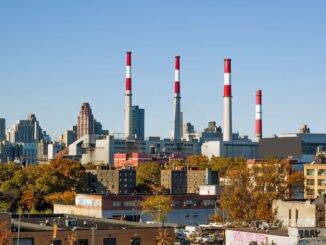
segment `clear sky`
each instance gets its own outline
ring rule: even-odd
[[[181,55],[182,110],[184,114],[184,120],[193,123],[197,130],[206,127],[208,121],[215,119],[219,125],[222,121],[223,60],[227,55],[233,59],[233,125],[235,130],[253,137],[254,127],[255,89],[263,89],[263,115],[265,136],[280,133],[297,131],[301,124],[307,123],[313,132],[326,132],[325,80],[326,70],[326,1],[242,1],[219,1],[215,0],[191,1],[152,1],[107,1],[59,0],[55,1],[33,0],[28,1],[2,0],[0,4],[0,117],[7,118],[7,127],[18,119],[26,118],[28,113],[35,113],[42,127],[55,137],[75,123],[82,102],[89,101],[95,117],[111,132],[123,132],[125,50],[133,51],[133,102],[146,110],[146,135],[169,136],[173,120],[172,115],[173,59],[174,55]]]

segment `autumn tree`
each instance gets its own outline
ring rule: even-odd
[[[15,211],[20,207],[24,210],[36,210],[40,211],[49,209],[51,206],[51,198],[46,199],[46,197],[57,194],[57,196],[63,195],[65,197],[69,197],[63,193],[70,192],[88,192],[88,178],[84,167],[79,163],[74,161],[63,159],[56,159],[48,164],[36,165],[31,165],[23,168],[20,166],[13,164],[2,164],[0,168],[10,176],[9,178],[0,172],[0,191],[2,199],[0,203],[3,208],[9,211]]]
[[[138,191],[143,192],[151,192],[160,186],[160,176],[161,168],[159,164],[160,163],[152,162],[145,162],[147,163],[142,163],[138,165],[136,178],[136,182],[138,187]]]
[[[202,155],[192,155],[188,157],[187,156],[186,162],[189,168],[197,168],[201,170],[203,170],[209,167],[209,160],[206,156]]]
[[[293,173],[289,164],[287,161],[274,160],[272,161],[257,163],[250,168],[244,167],[227,170],[225,176],[228,180],[228,182],[225,186],[221,195],[220,204],[221,208],[227,212],[228,216],[231,220],[240,222],[244,221],[249,222],[258,219],[268,221],[272,221],[275,213],[272,209],[272,203],[274,199],[287,198],[290,196],[293,186],[297,186],[303,183],[302,174]]]
[[[10,222],[6,221],[1,223],[0,224],[0,245],[3,245],[8,244],[11,231],[10,230]]]
[[[242,158],[221,157],[212,157],[210,161],[209,162],[209,167],[213,170],[214,170],[218,171],[220,176],[224,176],[226,174],[227,170],[236,169],[240,169],[245,167],[246,165],[246,159]]]
[[[145,213],[152,217],[155,221],[159,222],[163,222],[165,220],[166,216],[171,210],[171,206],[172,202],[170,196],[158,195],[153,195],[155,196],[151,196],[146,199],[141,203],[142,209]]]

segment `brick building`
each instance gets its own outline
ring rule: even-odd
[[[217,171],[213,171],[209,169],[203,170],[184,170],[161,170],[161,185],[168,189],[171,194],[199,193],[199,187],[203,185],[219,185],[219,179]]]
[[[98,193],[106,193],[108,192],[114,194],[123,193],[125,194],[134,192],[136,185],[136,170],[132,169],[109,169],[101,167],[97,167],[97,169],[93,170],[87,170],[88,174],[89,172],[90,181],[94,190]]]
[[[20,217],[20,223],[17,216],[11,216],[8,214],[0,214],[0,223],[6,225],[7,232],[3,235],[7,234],[7,241],[5,244],[11,245],[15,244],[30,245],[50,244],[57,245],[66,245],[71,244],[86,245],[90,244],[103,245],[115,245],[119,244],[146,245],[156,244],[157,239],[160,227],[157,225],[141,224],[143,223],[104,219],[98,218],[93,218],[82,216],[57,214],[55,215],[24,215]],[[164,227],[165,231],[172,240],[174,239],[174,231],[172,227]],[[18,226],[20,230],[18,239]]]

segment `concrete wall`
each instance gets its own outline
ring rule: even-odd
[[[273,202],[273,210],[277,210],[276,218],[282,222],[283,227],[315,227],[316,225],[316,220],[315,215],[316,211],[316,207],[315,205],[310,203],[310,201],[288,201],[276,200],[274,201]],[[296,210],[298,210],[298,219],[296,222]],[[291,210],[291,219],[289,219],[289,210]]]
[[[226,231],[225,238],[226,239],[225,244],[228,245],[249,245],[251,241],[252,242],[257,242],[259,245],[263,243],[266,244],[272,244],[273,241],[275,243],[273,244],[282,245],[297,245],[298,240],[296,237],[282,236],[273,235],[266,233],[250,232],[249,230],[248,232],[236,230],[231,230],[227,229]]]
[[[101,207],[92,207],[82,206],[68,205],[54,204],[53,207],[53,213],[56,214],[70,214],[86,216],[100,218],[102,218],[102,212]]]

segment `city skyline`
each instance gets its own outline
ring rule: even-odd
[[[181,3],[147,4],[143,0],[137,4],[131,3],[128,9],[119,4],[100,2],[96,5],[81,3],[75,8],[75,4],[45,3],[41,4],[23,3],[24,7],[16,8],[17,2],[13,1],[0,10],[0,28],[4,34],[0,41],[1,61],[0,78],[3,82],[3,94],[0,99],[2,106],[0,117],[7,118],[7,128],[17,120],[24,118],[30,113],[35,113],[42,126],[54,139],[76,123],[79,107],[85,101],[89,102],[98,120],[111,132],[123,132],[124,82],[124,52],[130,49],[133,53],[133,102],[146,110],[146,136],[153,135],[168,137],[173,128],[173,57],[179,54],[182,58],[182,110],[185,122],[191,122],[197,130],[203,130],[212,119],[222,126],[223,104],[223,58],[231,56],[233,64],[233,129],[254,139],[255,113],[255,89],[262,89],[264,94],[263,116],[265,138],[277,133],[296,132],[303,123],[307,123],[313,132],[325,132],[325,126],[321,116],[326,109],[320,106],[320,98],[326,87],[323,80],[325,62],[322,57],[326,37],[322,32],[325,18],[322,13],[324,3],[313,5],[296,2],[296,11],[290,11],[291,3],[284,3],[280,6],[260,4],[251,10],[253,4],[234,6],[230,4],[218,4],[208,1],[206,5],[185,6]],[[270,10],[275,14],[263,15],[264,10]],[[72,10],[76,10],[73,16],[69,15]],[[154,12],[155,8],[160,8],[159,13]],[[205,15],[196,15],[197,10]],[[254,20],[259,17],[260,24]],[[145,11],[146,6],[152,11]],[[302,36],[301,32],[310,34]],[[312,42],[316,45],[305,45]]]

